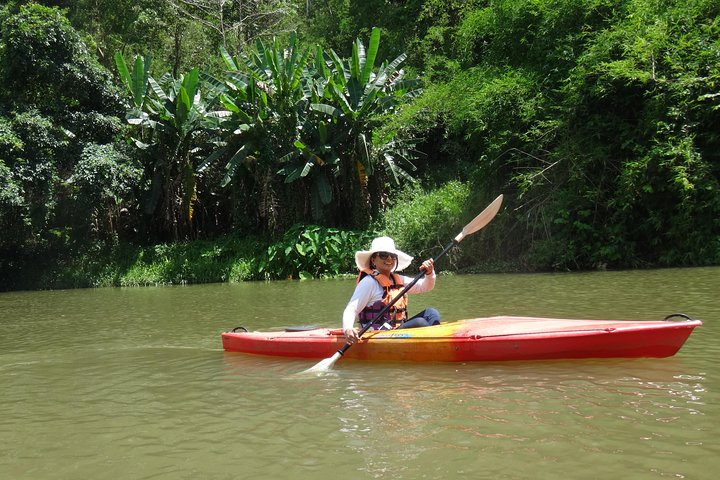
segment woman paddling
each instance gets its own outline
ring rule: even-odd
[[[358,339],[357,332],[353,327],[357,317],[362,328],[372,321],[372,329],[414,328],[440,324],[440,314],[435,308],[428,308],[407,320],[407,295],[401,298],[383,314],[381,318],[377,318],[377,314],[401,292],[405,285],[414,279],[395,273],[410,265],[414,258],[395,248],[394,239],[387,237],[378,237],[372,241],[370,250],[356,252],[355,257],[357,267],[360,271],[355,290],[343,313],[343,330],[348,344],[355,344]],[[420,269],[426,273],[407,293],[413,294],[427,292],[434,288],[436,278],[433,259],[423,261]]]

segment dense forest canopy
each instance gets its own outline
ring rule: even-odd
[[[712,0],[424,0],[244,0],[81,0],[37,2],[10,1],[0,9],[0,288],[26,288],[44,284],[38,280],[17,281],[31,272],[58,272],[63,264],[90,276],[102,261],[139,261],[196,241],[205,246],[200,258],[248,257],[245,263],[233,259],[205,278],[176,276],[184,281],[214,281],[238,279],[335,274],[352,269],[347,252],[376,232],[390,233],[408,250],[424,255],[454,236],[454,230],[502,191],[507,206],[494,225],[449,260],[454,268],[577,269],[704,265],[720,263],[720,4]],[[74,280],[70,284],[98,284],[98,280]]]

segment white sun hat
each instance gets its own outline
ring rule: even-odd
[[[389,237],[384,236],[373,239],[370,250],[356,252],[355,256],[356,264],[359,269],[370,268],[369,261],[373,253],[382,252],[388,252],[397,255],[397,265],[395,270],[399,271],[409,266],[413,259],[414,258],[401,251],[396,248],[394,240]]]

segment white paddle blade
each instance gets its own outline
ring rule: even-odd
[[[479,230],[487,225],[496,215],[499,211],[501,207],[503,199],[503,195],[501,194],[489,205],[469,223],[464,227],[462,231],[454,240],[458,243],[461,241],[467,236]]]
[[[338,359],[342,356],[338,351],[333,356],[325,359],[321,361],[312,367],[302,372],[304,373],[321,373],[330,370]]]

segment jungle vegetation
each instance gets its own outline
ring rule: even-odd
[[[720,263],[720,6],[715,0],[284,0],[79,0],[75,1],[9,1],[0,7],[0,290],[319,277],[353,272],[352,253],[380,233],[392,235],[403,249],[420,258],[432,255],[499,193],[505,194],[505,208],[493,223],[446,259],[441,268],[460,271],[543,271],[715,265]]]

